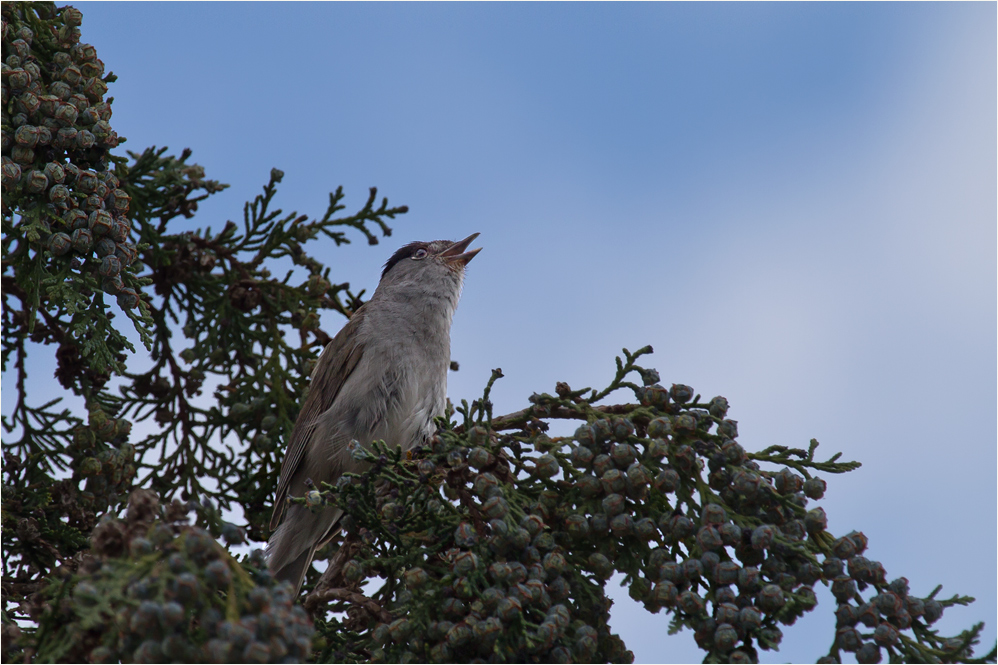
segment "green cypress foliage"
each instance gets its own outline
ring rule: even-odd
[[[533,394],[521,412],[494,416],[488,394],[502,373],[496,369],[481,398],[450,408],[428,446],[404,454],[381,442],[351,451],[368,469],[293,499],[317,510],[334,504],[344,509],[343,534],[316,557],[330,561],[326,572],[310,571],[301,599],[271,578],[257,546],[264,541],[282,453],[318,354],[331,336],[318,325],[323,310],[350,317],[364,299],[309,253],[323,236],[339,247],[361,238],[374,245],[406,207],[392,207],[372,189],[360,211],[344,216],[344,193],[337,189],[320,219],[275,208],[282,173],[275,168],[261,194],[245,205],[241,222],[178,232],[204,199],[225,188],[188,159],[161,148],[112,154],[124,140],[112,130],[111,75],[92,46],[81,41],[82,12],[49,2],[2,5],[2,226],[3,370],[14,378],[13,410],[3,421],[3,660],[102,662],[485,662],[630,662],[634,657],[611,628],[606,581],[619,572],[632,597],[676,632],[689,629],[709,662],[756,662],[760,651],[777,649],[784,630],[816,605],[815,584],[829,585],[838,605],[823,663],[853,657],[860,662],[994,662],[996,650],[974,660],[982,623],[951,637],[932,628],[947,607],[972,602],[971,597],[914,596],[905,577],[890,580],[882,564],[866,558],[866,534],[832,535],[821,507],[827,476],[856,469],[859,463],[816,458],[817,446],[745,451],[723,396],[705,401],[688,385],[663,386],[656,371],[642,365],[650,347],[622,354],[613,381],[600,391],[557,384],[554,394]],[[28,356],[55,352],[58,385],[40,392]],[[549,425],[576,420],[573,436],[550,436]],[[223,508],[244,516],[239,525],[223,520]],[[126,364],[134,338],[146,349]]]

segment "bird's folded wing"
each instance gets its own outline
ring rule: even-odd
[[[308,396],[296,421],[282,466],[270,526],[271,530],[276,529],[283,515],[286,504],[286,497],[292,478],[304,459],[306,451],[320,416],[331,407],[345,382],[357,365],[363,353],[363,344],[358,342],[357,329],[363,320],[364,310],[363,306],[356,311],[348,322],[320,354],[317,364],[313,371]]]

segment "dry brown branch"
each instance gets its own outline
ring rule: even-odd
[[[533,406],[513,413],[493,418],[491,422],[493,431],[502,431],[522,428],[527,423],[534,417],[557,419],[578,419],[580,415],[579,411],[560,406],[550,407],[550,412],[542,415]],[[591,407],[597,412],[609,415],[620,415],[629,413],[639,407],[632,404],[623,404],[621,405],[610,405]],[[464,433],[464,425],[458,425],[453,429],[457,433]]]
[[[322,601],[319,597],[326,589],[339,587],[342,582],[341,576],[342,568],[352,558],[356,548],[356,541],[353,536],[347,535],[334,555],[329,559],[329,563],[312,592],[307,597],[303,606],[312,613]]]
[[[347,602],[362,608],[382,622],[389,624],[392,620],[392,616],[374,600],[354,591],[343,588],[327,588],[314,591],[306,598],[306,609],[313,609],[321,603],[336,600]]]

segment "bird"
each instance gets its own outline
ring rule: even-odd
[[[302,497],[310,487],[336,482],[344,472],[362,472],[365,463],[355,461],[347,448],[354,441],[367,448],[376,439],[407,451],[426,442],[435,432],[434,418],[445,414],[447,375],[450,365],[450,328],[463,286],[466,266],[482,248],[465,251],[479,234],[475,233],[460,241],[411,242],[397,250],[385,264],[374,295],[353,313],[348,322],[323,349],[312,372],[308,394],[296,419],[281,467],[265,557],[272,577],[291,583],[298,594],[316,551],[338,533],[343,510],[329,506],[314,512],[304,505],[287,502],[289,497]]]

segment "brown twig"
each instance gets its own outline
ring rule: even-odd
[[[479,537],[484,537],[487,533],[484,521],[476,503],[468,491],[463,486],[455,485],[456,492],[462,505],[468,509],[474,527]]]
[[[337,588],[341,581],[340,577],[343,567],[353,556],[356,546],[355,536],[347,535],[334,555],[329,559],[329,563],[312,592],[305,598],[304,607],[312,613],[322,601],[321,595],[328,589]]]
[[[509,414],[492,418],[491,427],[493,431],[520,429],[533,418],[572,419],[579,419],[581,412],[561,406],[555,406],[550,409],[550,413],[542,415],[534,411],[535,407],[531,407]],[[609,405],[591,407],[597,412],[609,415],[620,415],[629,413],[637,409],[639,405],[629,404]],[[458,425],[453,429],[457,433],[464,433],[464,425]]]
[[[334,589],[326,588],[321,591],[317,589],[308,595],[304,602],[307,609],[313,609],[321,603],[333,600],[341,600],[363,608],[373,616],[383,623],[392,623],[392,616],[377,601],[364,595],[348,589]]]

